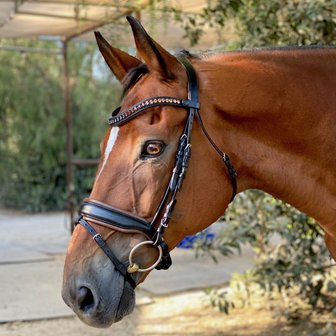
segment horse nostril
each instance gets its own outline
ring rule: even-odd
[[[94,297],[92,291],[88,288],[84,286],[83,286],[79,288],[78,295],[77,300],[78,298],[78,304],[80,309],[85,313],[86,313],[91,309],[94,307],[95,302]]]

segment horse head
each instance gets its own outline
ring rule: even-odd
[[[220,217],[229,203],[232,191],[230,176],[223,168],[223,162],[211,147],[211,138],[205,129],[199,114],[199,101],[204,105],[208,97],[202,96],[202,86],[207,84],[199,81],[199,91],[195,83],[196,75],[190,63],[197,69],[198,59],[180,61],[152,39],[134,18],[127,17],[133,31],[138,59],[112,46],[97,32],[96,37],[99,48],[108,66],[123,86],[124,92],[121,107],[114,111],[109,120],[110,126],[101,143],[101,158],[90,197],[83,205],[81,218],[73,233],[66,256],[62,294],[65,301],[85,323],[98,327],[106,327],[121,319],[133,310],[135,303],[134,287],[143,281],[154,267],[167,268],[171,265],[169,252],[186,236],[200,231]],[[222,156],[231,174],[231,179],[235,184],[235,174],[227,156],[212,142]],[[201,110],[207,107],[202,105]]]

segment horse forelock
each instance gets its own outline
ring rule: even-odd
[[[122,94],[122,98],[126,95],[129,90],[137,83],[142,76],[149,73],[149,69],[147,65],[143,63],[138,66],[131,69],[128,72],[125,76],[122,81],[123,89]],[[190,59],[199,59],[203,57],[199,55],[193,54],[186,50],[180,50],[176,55],[177,57],[181,56],[186,57]]]
[[[148,66],[145,64],[140,64],[140,65],[129,70],[125,77],[124,77],[122,81],[123,87],[122,97],[124,97],[129,90],[134,86],[141,77],[149,72]]]

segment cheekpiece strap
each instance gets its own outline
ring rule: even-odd
[[[132,287],[132,288],[136,288],[136,284],[134,280],[131,276],[127,271],[127,268],[118,258],[112,251],[106,242],[103,238],[87,221],[82,218],[84,217],[80,217],[77,222],[77,224],[79,224],[83,226],[88,232],[92,237],[93,239],[106,255],[112,262],[116,270],[121,274],[122,274]]]

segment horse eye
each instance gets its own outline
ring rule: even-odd
[[[142,153],[141,153],[143,157],[155,157],[160,155],[163,151],[165,147],[164,143],[160,141],[149,141],[144,144],[144,145]]]

